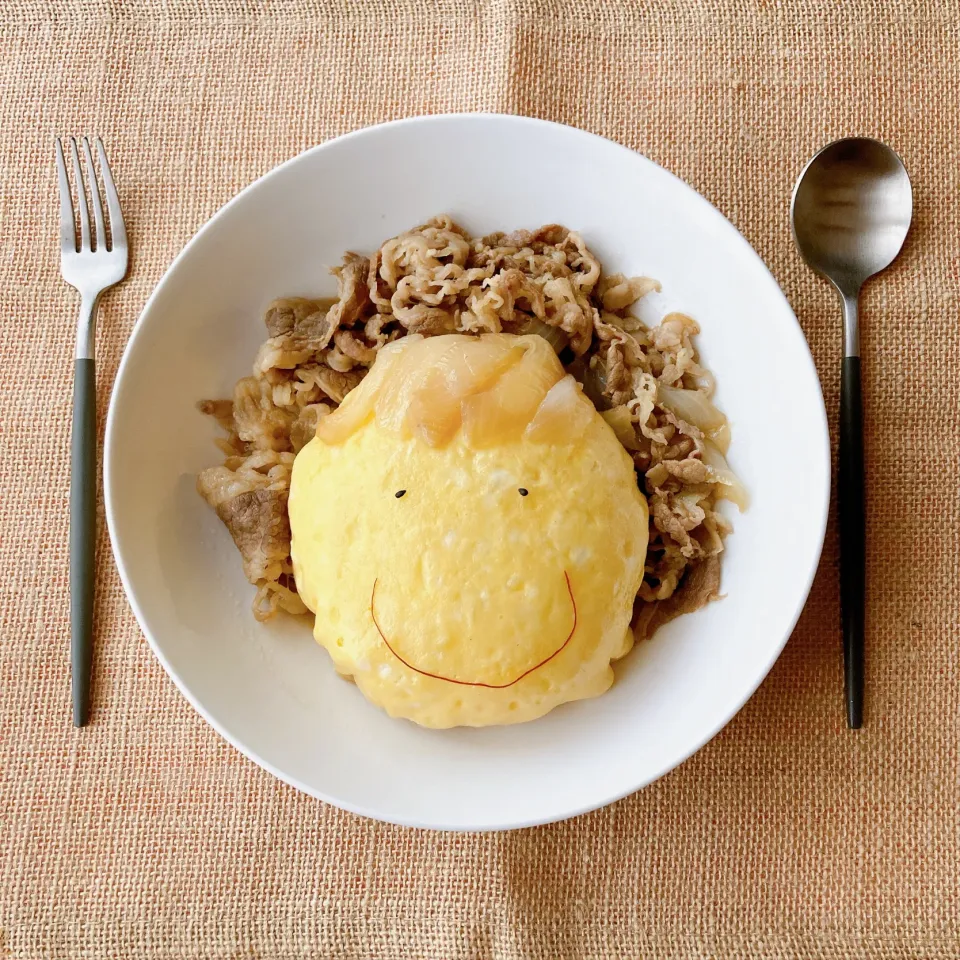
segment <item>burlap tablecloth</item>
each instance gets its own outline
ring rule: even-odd
[[[0,957],[513,958],[636,957],[895,958],[960,957],[960,723],[960,488],[957,192],[960,185],[960,4],[942,3],[743,0],[580,2],[573,0],[389,0],[349,2],[23,0],[0,17],[0,369],[3,455],[0,459]],[[53,135],[97,131],[106,141],[121,188],[133,252],[131,278],[104,301],[99,337],[101,427],[116,366],[137,314],[168,263],[199,226],[243,185],[302,149],[359,126],[405,115],[456,109],[526,113],[577,125],[636,148],[686,179],[731,218],[770,265],[795,307],[819,364],[829,410],[837,408],[841,326],[835,296],[800,263],[787,225],[790,189],[807,156],[829,139],[855,132],[880,136],[902,153],[914,181],[914,228],[899,263],[865,292],[863,342],[869,474],[868,702],[865,728],[855,735],[844,728],[834,526],[806,612],[771,677],[723,733],[673,774],[609,809],[556,826],[503,835],[442,835],[388,827],[346,815],[280,784],[229,747],[189,707],[154,659],[124,599],[104,529],[100,534],[95,721],[81,732],[70,726],[67,551],[69,413],[76,300],[59,278]]]

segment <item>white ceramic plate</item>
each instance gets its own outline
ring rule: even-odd
[[[105,456],[106,511],[118,566],[139,624],[168,673],[202,716],[248,757],[291,785],[350,811],[401,824],[454,829],[510,828],[564,818],[605,804],[654,781],[694,752],[731,719],[771,668],[802,610],[820,555],[828,504],[829,456],[826,420],[818,379],[803,334],[776,282],[742,236],[705,199],[654,163],[618,145],[571,128],[522,118],[490,115],[456,115],[412,119],[366,129],[320,145],[272,171],[222,208],[179,255],[144,308],[123,359],[109,411]],[[731,463],[752,492],[752,508],[736,521],[722,567],[725,599],[668,626],[619,665],[614,689],[599,699],[564,706],[539,721],[514,727],[437,732],[389,719],[339,678],[303,623],[256,624],[249,609],[252,596],[230,536],[193,488],[197,471],[218,461],[214,424],[194,409],[198,398],[228,396],[237,377],[247,374],[264,332],[261,318],[268,301],[280,295],[332,295],[336,285],[326,270],[345,250],[372,251],[382,240],[444,211],[477,233],[560,222],[580,231],[608,269],[659,278],[664,293],[643,305],[649,320],[679,308],[701,322],[701,352],[719,380],[718,402],[732,421]]]

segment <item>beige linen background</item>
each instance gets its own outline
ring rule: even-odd
[[[538,958],[955,958],[960,956],[960,650],[960,364],[957,197],[960,184],[960,3],[814,0],[655,0],[583,3],[576,0],[297,0],[145,0],[4,3],[0,26],[0,363],[0,958]],[[610,808],[560,825],[503,835],[438,835],[362,821],[294,792],[243,758],[204,724],[168,680],[137,628],[100,532],[95,723],[81,732],[70,727],[67,550],[69,420],[75,297],[59,278],[53,135],[96,132],[105,138],[120,185],[133,249],[131,278],[104,301],[98,344],[101,427],[118,361],[137,314],[173,256],[211,214],[252,179],[305,148],[363,125],[406,115],[454,109],[526,113],[580,126],[642,151],[702,191],[746,234],[781,282],[813,347],[831,414],[836,409],[841,338],[837,303],[793,251],[788,224],[789,191],[806,157],[830,138],[859,132],[883,137],[902,153],[914,181],[917,217],[902,258],[863,298],[869,478],[869,645],[867,726],[857,735],[844,729],[833,523],[810,602],[785,652],[755,697],[715,740],[670,776]]]

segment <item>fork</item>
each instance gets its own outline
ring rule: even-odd
[[[73,724],[79,728],[88,722],[92,660],[96,509],[96,395],[94,333],[99,299],[104,291],[120,282],[126,274],[128,263],[127,236],[116,189],[101,139],[95,141],[108,211],[111,241],[108,247],[104,213],[89,140],[82,140],[87,177],[84,181],[76,137],[69,140],[75,182],[80,226],[79,247],[69,178],[61,139],[55,140],[60,199],[61,276],[80,293],[81,301],[76,342],[71,450],[70,549],[71,641]],[[90,209],[94,215],[95,243],[91,237]]]

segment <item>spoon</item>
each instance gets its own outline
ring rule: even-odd
[[[832,283],[841,297],[844,326],[844,355],[841,378],[839,460],[840,578],[847,725],[854,730],[862,726],[864,671],[865,524],[858,298],[864,282],[890,265],[902,249],[912,218],[912,189],[901,158],[888,146],[869,138],[847,138],[826,145],[804,168],[794,190],[790,214],[796,244],[809,266]]]

